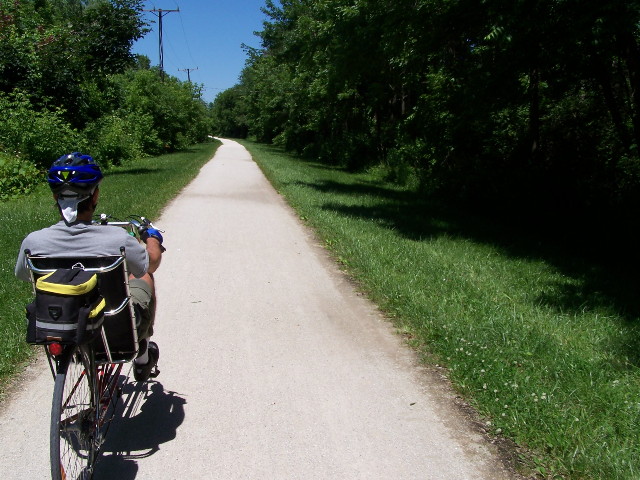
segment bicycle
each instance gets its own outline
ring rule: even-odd
[[[92,340],[81,344],[66,344],[53,341],[44,346],[54,381],[50,429],[50,453],[51,475],[53,480],[76,479],[91,479],[109,428],[114,417],[117,404],[122,394],[121,376],[125,364],[131,364],[137,355],[139,347],[136,326],[136,314],[130,298],[125,252],[123,247],[119,256],[74,258],[52,258],[31,256],[29,252],[25,252],[35,291],[35,279],[53,272],[59,268],[82,268],[85,272],[96,273],[102,280],[98,287],[105,298],[108,310],[104,312],[105,318],[110,318],[110,323],[105,322]],[[132,216],[123,222],[102,214],[93,224],[121,226],[138,239],[145,228],[153,228],[153,223],[141,216]],[[84,265],[95,259],[99,265],[91,266]],[[156,367],[150,378],[154,378],[159,372]],[[123,377],[128,377],[128,370]]]

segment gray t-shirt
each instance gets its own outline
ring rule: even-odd
[[[78,222],[67,226],[62,220],[56,224],[44,229],[30,233],[23,241],[19,253],[15,269],[15,273],[18,278],[26,281],[30,281],[30,275],[26,265],[24,251],[29,248],[31,255],[38,255],[56,257],[82,257],[108,255],[119,255],[121,246],[125,248],[128,270],[136,277],[140,277],[146,273],[149,263],[148,255],[145,246],[121,227],[104,225],[95,225],[83,222]]]

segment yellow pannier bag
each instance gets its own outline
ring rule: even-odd
[[[27,306],[27,342],[34,344],[47,344],[55,342],[66,344],[82,344],[91,341],[100,331],[104,318],[105,299],[99,294],[97,275],[77,268],[71,269],[59,269],[49,274],[39,278],[36,282],[36,299]]]

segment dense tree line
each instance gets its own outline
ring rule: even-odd
[[[259,141],[277,143],[302,154],[355,169],[382,162],[399,178],[416,171],[424,188],[446,192],[458,198],[543,207],[561,206],[572,211],[633,207],[637,211],[640,200],[640,50],[638,46],[639,2],[634,0],[541,0],[484,0],[477,2],[462,0],[282,0],[279,5],[269,0],[264,10],[268,18],[260,35],[261,48],[247,50],[249,60],[237,86],[219,96],[213,107],[219,134],[255,136]]]
[[[121,163],[140,156],[175,150],[205,139],[210,125],[208,108],[201,99],[201,87],[164,74],[163,80],[157,68],[152,68],[148,58],[131,54],[132,44],[149,31],[142,18],[142,0],[0,0],[0,176],[1,198],[24,192],[33,182],[41,181],[37,171],[65,152],[80,150],[91,154],[105,165]]]

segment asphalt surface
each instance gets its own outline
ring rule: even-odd
[[[160,345],[160,377],[146,385],[126,383],[122,403],[110,432],[95,479],[395,479],[511,479],[493,450],[455,405],[453,395],[429,372],[419,367],[414,356],[379,311],[357,292],[267,181],[242,145],[226,140],[202,172],[166,209],[156,224],[165,231],[166,253],[156,277],[159,302],[154,339]],[[48,368],[41,360],[30,367],[9,401],[0,408],[0,470],[7,479],[48,479],[48,418],[53,385]]]

